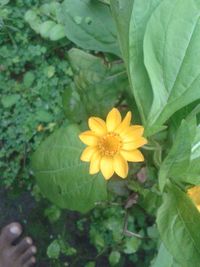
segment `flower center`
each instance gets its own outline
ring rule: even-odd
[[[115,133],[110,132],[101,138],[98,144],[98,148],[102,156],[113,156],[118,153],[122,145],[122,141],[119,135]]]

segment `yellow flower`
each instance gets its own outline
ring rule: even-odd
[[[188,195],[192,200],[196,206],[199,211],[200,211],[200,186],[195,186],[193,187],[189,189],[188,189],[187,193]]]
[[[142,153],[137,149],[147,143],[147,140],[142,136],[144,131],[143,127],[139,125],[134,126],[130,125],[131,119],[131,112],[129,111],[126,115],[124,119],[122,120],[120,112],[114,107],[108,114],[105,121],[97,117],[93,117],[89,118],[88,122],[90,130],[84,132],[79,135],[79,137],[84,144],[89,145],[83,152],[81,156],[81,160],[86,162],[90,162],[89,174],[95,174],[101,171],[105,179],[110,179],[114,172],[119,176],[126,179],[128,172],[128,165],[127,161],[134,162],[141,162],[145,160]]]

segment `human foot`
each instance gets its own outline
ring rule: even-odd
[[[11,223],[2,229],[0,236],[0,267],[27,267],[31,266],[35,263],[35,259],[34,255],[36,252],[36,248],[37,247],[33,246],[33,242],[31,238],[27,237],[23,239],[15,244],[14,243],[20,236],[22,232],[22,230],[21,226],[17,223]]]

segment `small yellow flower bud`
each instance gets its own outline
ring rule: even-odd
[[[39,132],[44,131],[44,126],[41,124],[40,123],[37,127],[37,131]]]

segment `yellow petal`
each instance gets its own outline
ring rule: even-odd
[[[128,173],[128,164],[126,160],[119,154],[117,154],[114,158],[114,170],[117,174],[119,176],[122,178],[126,178]]]
[[[135,138],[133,137],[137,137],[142,136],[144,131],[144,127],[139,125],[133,125],[135,126],[131,126],[127,128],[122,132],[120,134],[121,138],[124,139],[125,139],[129,140]]]
[[[114,174],[113,159],[114,158],[107,156],[103,156],[105,157],[102,157],[100,164],[100,168],[103,175],[106,180],[110,179],[113,174]]]
[[[121,115],[119,111],[117,110],[119,109],[113,108],[108,114],[106,120],[107,131],[108,130],[110,132],[114,131],[119,125],[121,122]]]
[[[89,128],[96,133],[96,134],[101,136],[102,135],[106,134],[107,130],[105,121],[104,121],[101,119],[97,117],[91,117],[90,119],[89,117],[88,125],[89,123]]]
[[[122,147],[123,150],[133,150],[142,146],[146,144],[147,142],[147,141],[144,137],[140,137],[130,142],[124,143]]]
[[[140,151],[139,150],[135,150],[129,151],[121,150],[120,153],[124,158],[126,160],[132,162],[142,162],[144,161],[144,157]]]
[[[97,148],[95,147],[88,146],[90,147],[85,148],[83,152],[82,151],[81,160],[87,162],[89,162],[90,161],[92,156],[97,150]]]
[[[86,131],[82,133],[79,136],[80,140],[85,144],[91,146],[96,146],[98,141],[98,137],[91,131]]]
[[[132,115],[130,111],[128,112],[127,113],[125,117],[121,123],[117,128],[115,131],[116,133],[120,133],[123,132],[126,128],[130,128],[129,127],[131,120]]]
[[[100,168],[100,164],[101,156],[99,152],[97,152],[93,154],[91,158],[90,168],[89,173],[91,174],[95,174],[99,172]]]

